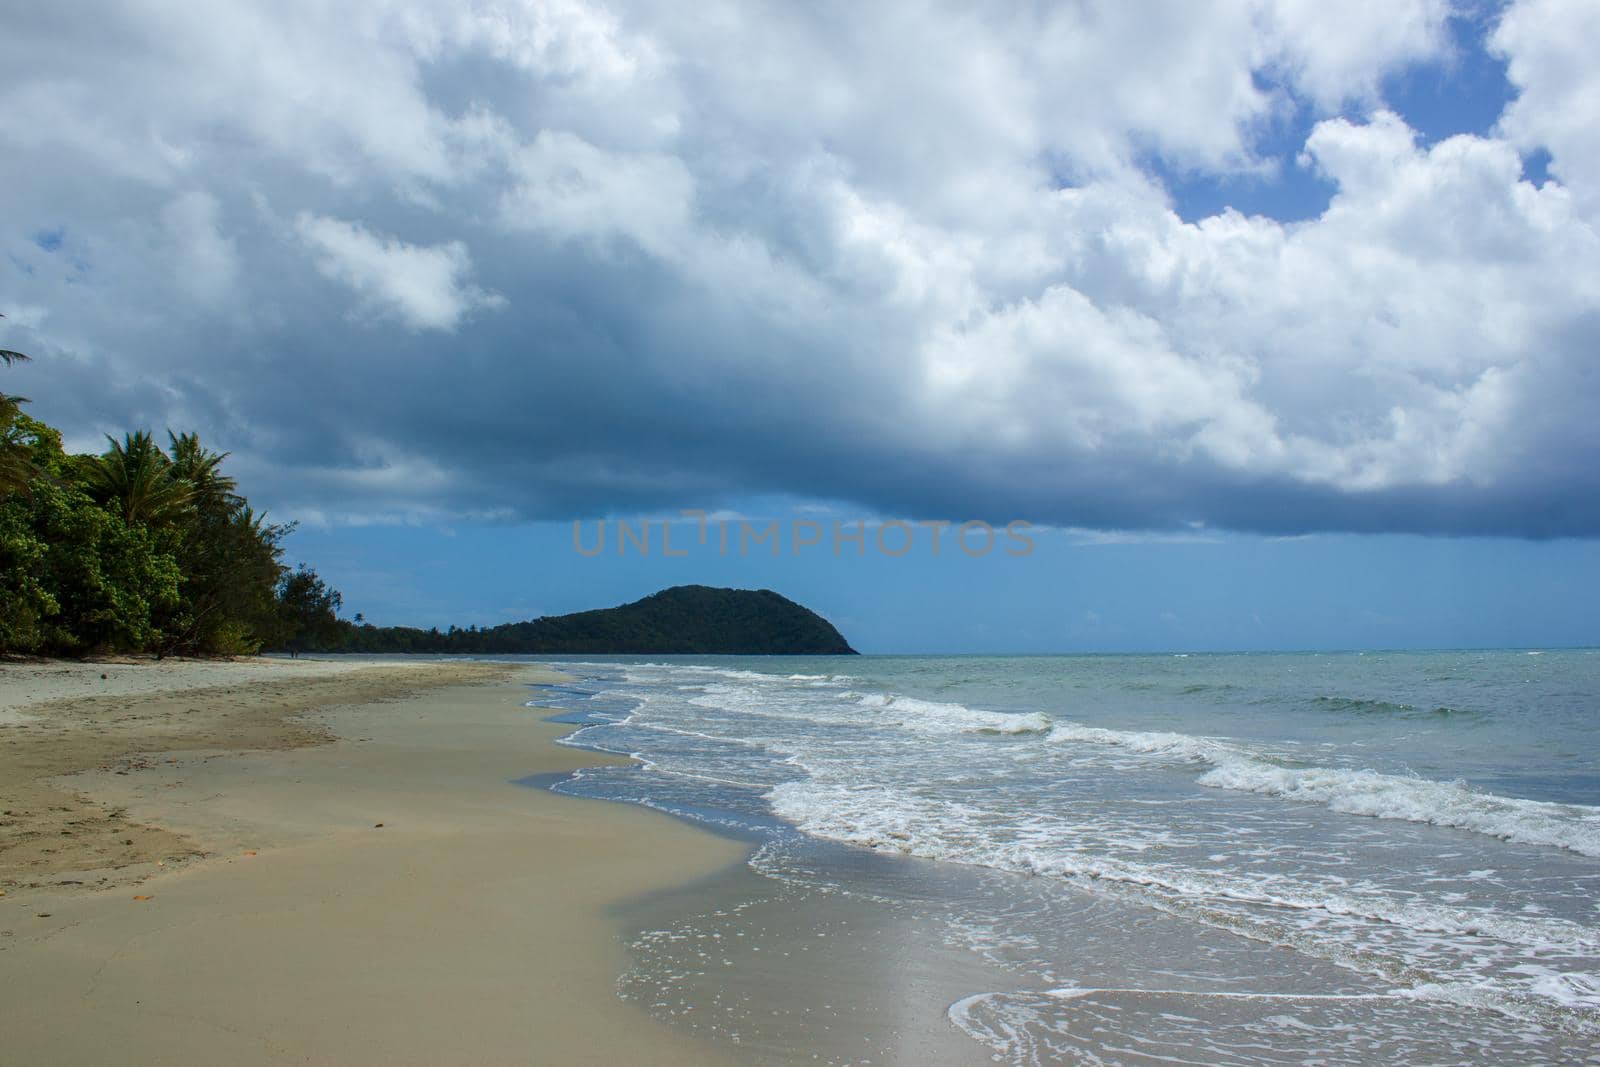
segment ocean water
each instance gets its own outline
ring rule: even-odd
[[[634,939],[635,966],[621,988],[658,1015],[781,1058],[808,1048],[827,1059],[894,1059],[919,1043],[1006,1063],[1600,1062],[1600,652],[1550,651],[1153,656],[726,658],[558,662],[577,681],[534,694],[576,728],[566,743],[638,757],[639,767],[588,769],[551,786],[560,792],[646,804],[747,837],[754,848],[740,888],[699,913],[656,914]],[[838,1003],[798,1006],[785,993],[785,971],[840,967]],[[894,966],[848,970],[850,953]],[[896,1022],[872,1031],[861,1003]]]

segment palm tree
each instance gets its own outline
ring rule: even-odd
[[[0,493],[27,488],[35,472],[17,424],[22,404],[27,402],[27,398],[0,392]],[[0,348],[0,361],[9,366],[19,362],[30,362],[30,357],[20,352]]]
[[[34,358],[9,349],[0,349],[0,362],[10,367],[14,363],[27,363]],[[8,397],[4,394],[0,394],[6,400],[27,400],[27,397]],[[0,315],[0,318],[5,318],[5,315]]]
[[[205,510],[222,513],[230,510],[235,500],[236,480],[221,474],[220,467],[230,453],[217,453],[203,448],[196,433],[173,434],[169,429],[170,476],[189,485],[193,504]]]
[[[18,362],[27,362],[31,360],[29,356],[20,352],[12,350],[0,349],[0,362],[4,362],[8,366]],[[0,318],[4,318],[4,314],[0,314]],[[20,400],[24,398],[12,398]]]
[[[115,506],[126,522],[162,525],[175,521],[194,497],[190,484],[174,475],[171,460],[156,445],[148,431],[126,434],[121,442],[107,435],[111,447],[91,469],[90,476],[104,499]]]

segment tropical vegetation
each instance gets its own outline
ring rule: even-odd
[[[232,656],[320,640],[334,623],[339,600],[308,569],[289,570],[282,564],[282,543],[292,526],[273,523],[253,508],[222,468],[227,455],[209,449],[192,433],[168,433],[165,448],[145,430],[110,439],[102,454],[69,454],[58,431],[24,412],[25,399],[0,389],[0,652],[69,655],[115,652]],[[0,349],[0,363],[9,366],[28,360],[24,353]],[[316,583],[321,599],[304,596],[309,583]]]

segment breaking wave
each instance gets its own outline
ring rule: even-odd
[[[878,724],[894,724],[923,733],[936,734],[971,732],[998,734],[1019,734],[1042,733],[1051,729],[1052,719],[1043,713],[1010,713],[978,710],[956,703],[936,702],[895,695],[869,694],[859,698],[856,703],[879,714]]]
[[[1202,786],[1324,805],[1345,814],[1422,823],[1477,833],[1517,843],[1560,848],[1600,858],[1600,808],[1501,796],[1480,790],[1460,781],[1447,782],[1362,769],[1291,765],[1283,758],[1234,741],[1178,733],[1125,731],[1060,722],[1050,732],[1051,741],[1111,746],[1135,754],[1210,766],[1197,780]]]

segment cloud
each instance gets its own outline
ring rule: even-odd
[[[1290,0],[1257,8],[1256,16],[1268,29],[1267,40],[1275,44],[1275,65],[1288,72],[1290,84],[1329,111],[1350,100],[1372,103],[1380,99],[1383,77],[1410,62],[1438,55],[1448,47],[1446,23],[1452,12],[1448,0],[1426,0],[1401,4],[1331,5],[1314,0]]]
[[[458,240],[425,248],[373,233],[358,224],[303,213],[296,219],[295,230],[317,252],[316,267],[324,277],[348,286],[368,307],[392,315],[412,329],[453,330],[464,316],[474,309],[503,306],[504,298],[463,283],[462,278],[471,272],[471,261],[465,245]]]
[[[1596,72],[1587,44],[1600,35],[1600,9],[1584,0],[1531,0],[1510,7],[1493,34],[1492,47],[1506,60],[1508,77],[1520,92],[1501,118],[1500,129],[1510,141],[1525,150],[1543,149],[1551,154],[1550,170],[1593,211],[1600,202],[1600,75]]]
[[[1600,93],[1579,48],[1593,5],[1534,0],[1507,5],[1489,37],[1517,95],[1495,126],[1428,143],[1384,97],[1384,87],[1418,64],[1450,65],[1449,5],[1425,0],[1340,10],[1298,0],[1156,5],[1093,3],[1007,10],[872,4],[843,19],[793,4],[708,3],[694,20],[634,3],[270,4],[239,1],[179,17],[160,5],[125,4],[93,22],[41,7],[16,18],[0,48],[0,159],[31,178],[0,185],[0,301],[39,313],[6,321],[6,343],[37,354],[24,390],[77,441],[130,424],[193,426],[239,457],[242,479],[281,510],[340,522],[399,516],[550,517],[726,505],[768,495],[923,516],[979,517],[1094,529],[1398,530],[1600,535],[1600,443],[1591,350],[1600,315]],[[1162,175],[1273,177],[1301,169],[1334,189],[1326,209],[1296,223],[1229,210],[1185,222]],[[1527,181],[1523,157],[1547,150],[1551,181]]]
[[[554,239],[604,242],[620,238],[657,257],[675,258],[688,234],[694,180],[681,161],[666,154],[610,153],[570,133],[541,131],[533,142],[517,151],[510,164],[515,183],[505,190],[500,205],[500,218],[506,228],[531,230]]]
[[[176,274],[200,303],[207,303],[223,298],[236,284],[239,271],[237,249],[234,241],[220,231],[220,209],[216,198],[202,191],[190,191],[178,195],[163,208],[160,217],[170,243],[170,251]]]

